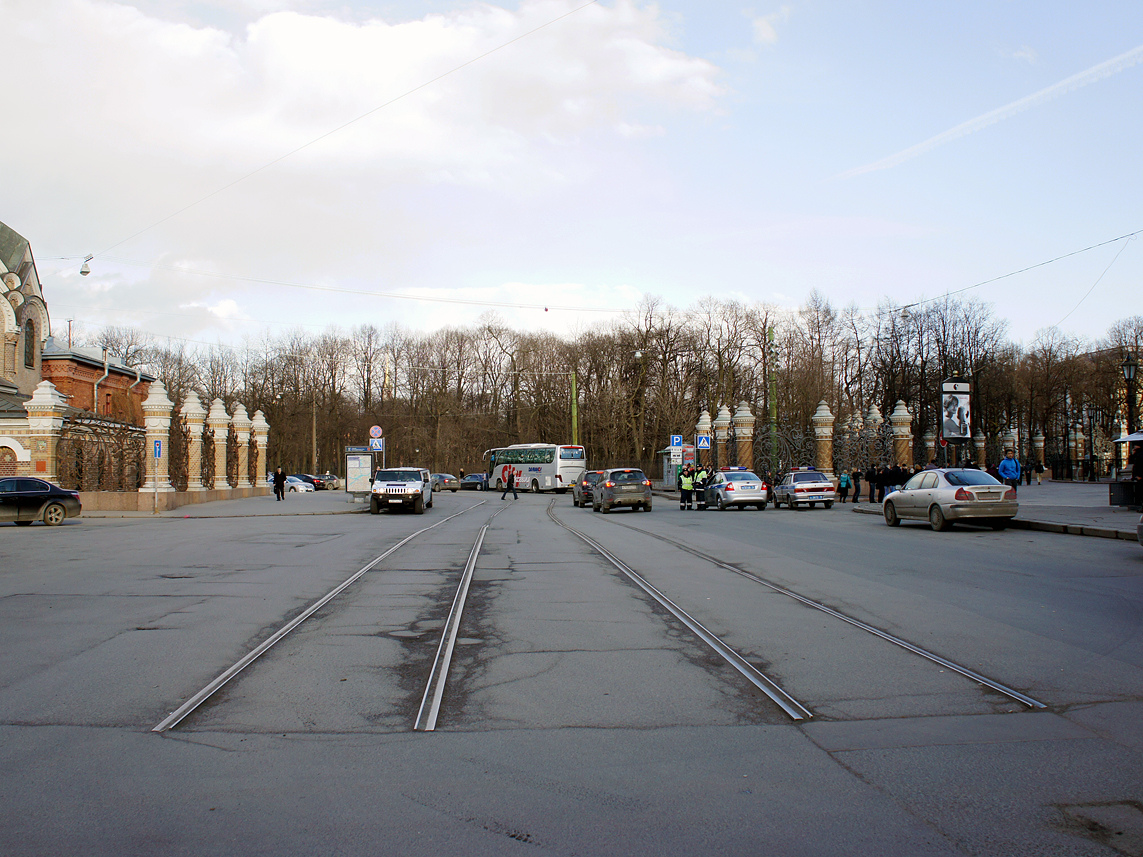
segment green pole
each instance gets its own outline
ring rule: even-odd
[[[777,478],[778,464],[777,421],[776,386],[775,349],[774,345],[775,339],[774,329],[770,326],[767,333],[769,355],[770,359],[769,386],[769,405],[771,448],[771,458],[770,479]]]
[[[578,420],[576,374],[574,369],[570,372],[571,380],[571,411],[572,433],[572,444],[579,446],[578,431]]]

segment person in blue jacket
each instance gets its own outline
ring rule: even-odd
[[[1018,490],[1021,474],[1021,465],[1015,457],[1014,450],[1006,450],[1004,459],[998,465],[998,472],[1003,482],[1013,488],[1014,491]]]

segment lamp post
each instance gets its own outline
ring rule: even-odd
[[[1126,383],[1127,413],[1127,434],[1135,433],[1135,408],[1136,404],[1135,383],[1136,372],[1138,367],[1138,361],[1133,353],[1129,352],[1121,365],[1122,372]]]

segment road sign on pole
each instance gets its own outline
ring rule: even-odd
[[[682,447],[683,443],[682,435],[671,435],[669,447]]]
[[[369,442],[369,448],[371,452],[384,452],[385,448],[385,438],[371,438]]]
[[[379,438],[383,436],[383,431],[381,427],[377,425],[373,425],[369,430],[370,438]]]
[[[709,435],[698,435],[695,442],[696,449],[702,449],[707,450],[711,449],[711,439]]]

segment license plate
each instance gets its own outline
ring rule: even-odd
[[[805,499],[813,500],[817,500],[824,499],[824,495],[808,495]]]
[[[390,498],[388,502],[391,503],[399,504],[403,502],[403,500],[395,498]]]
[[[984,500],[998,500],[1002,496],[998,493],[991,492],[989,493],[980,493],[976,495],[977,499]]]

